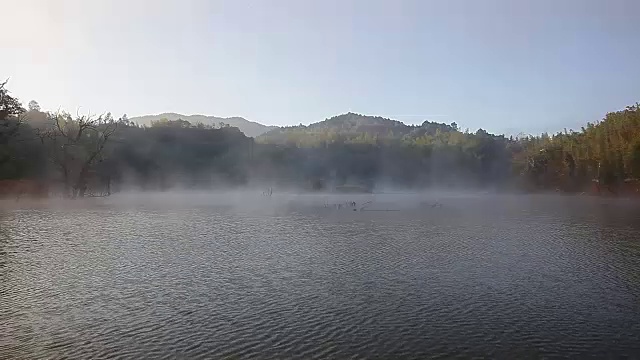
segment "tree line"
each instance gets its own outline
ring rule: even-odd
[[[565,131],[552,135],[512,137],[492,134],[480,129],[475,132],[459,129],[457,123],[445,124],[426,121],[420,125],[407,125],[395,120],[349,113],[333,117],[319,123],[275,129],[254,139],[246,136],[236,128],[222,124],[218,127],[179,120],[160,119],[149,126],[134,125],[125,115],[116,119],[110,113],[99,116],[44,112],[34,100],[26,107],[7,90],[5,81],[0,87],[0,184],[29,180],[48,184],[50,191],[66,197],[103,196],[128,188],[148,190],[160,190],[178,187],[210,189],[254,184],[319,189],[342,185],[358,185],[370,188],[389,186],[407,188],[445,187],[454,188],[485,188],[514,191],[545,191],[582,192],[593,190],[610,193],[636,192],[640,170],[640,109],[638,104],[607,114],[603,120],[588,124],[579,131]]]

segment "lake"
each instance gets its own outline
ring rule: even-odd
[[[640,353],[640,207],[637,202],[593,197],[426,193],[422,194],[309,195],[277,194],[267,198],[258,192],[220,194],[195,193],[121,194],[108,198],[43,204],[5,201],[0,209],[0,358],[307,358],[466,358],[633,357]]]

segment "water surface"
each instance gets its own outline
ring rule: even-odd
[[[0,358],[269,358],[443,358],[484,356],[502,358],[583,357],[622,357],[640,354],[640,207],[631,201],[583,197],[414,194],[319,196],[274,194],[271,198],[252,193],[217,195],[208,194],[120,195],[105,199],[44,204],[6,203],[0,213]],[[332,205],[343,201],[356,201],[358,210]],[[365,201],[373,201],[363,210],[395,210],[391,211],[359,211]]]

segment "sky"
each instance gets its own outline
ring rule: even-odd
[[[416,124],[426,120],[457,124],[463,128],[509,134],[551,132],[574,128],[601,119],[605,114],[640,101],[640,46],[636,45],[640,30],[640,1],[630,0],[406,0],[231,0],[227,1],[195,0],[0,0],[4,29],[0,33],[0,78],[9,80],[8,89],[25,103],[36,99],[44,109],[98,114],[109,110],[117,117],[126,112],[129,117],[166,112],[242,117],[268,125],[310,124],[347,111],[382,116]]]

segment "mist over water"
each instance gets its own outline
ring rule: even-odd
[[[474,193],[306,194],[276,192],[265,197],[260,189],[225,193],[197,192],[121,193],[108,198],[41,202],[3,201],[0,210],[0,358],[182,357],[187,358],[383,358],[468,357],[531,358],[561,356],[625,357],[640,352],[640,206],[632,201],[590,197],[497,195]]]

